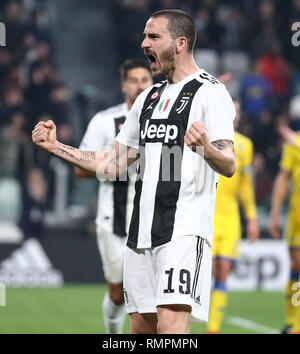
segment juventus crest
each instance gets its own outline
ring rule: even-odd
[[[179,107],[176,108],[176,112],[179,114],[183,111],[189,102],[190,99],[193,95],[193,93],[189,92],[185,92],[182,97],[179,102],[180,102],[180,103]]]

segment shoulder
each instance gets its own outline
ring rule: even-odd
[[[221,85],[225,87],[219,80],[212,75],[206,71],[202,69],[198,74],[196,77],[197,80],[202,83],[204,87],[212,87]]]
[[[299,155],[299,149],[295,146],[294,146],[287,142],[285,142],[283,146],[283,153],[285,157],[295,157]]]
[[[145,100],[150,93],[154,94],[153,95],[153,98],[157,98],[155,96],[156,92],[158,93],[160,90],[162,86],[166,85],[167,81],[165,80],[151,86],[143,91],[140,95],[142,97],[143,97]]]
[[[133,110],[139,109],[137,110],[142,110],[143,107],[145,103],[146,103],[153,100],[159,96],[161,87],[165,85],[166,83],[166,81],[162,81],[151,86],[144,90],[136,99],[133,106]]]
[[[123,103],[108,108],[104,110],[98,112],[94,115],[90,121],[89,125],[100,125],[108,122],[109,119],[112,120],[119,117],[127,114],[126,105],[127,104]]]
[[[225,85],[222,83],[216,78],[207,72],[203,70],[201,70],[199,74],[194,78],[201,83],[201,88],[197,91],[199,92],[199,96],[204,96],[210,99],[210,98],[214,98],[219,100],[222,99],[227,100],[230,98],[231,102],[232,101],[231,97]]]
[[[122,103],[111,107],[110,107],[105,110],[98,113],[100,120],[102,117],[109,118],[114,118],[119,117],[126,114],[128,110],[125,102]]]

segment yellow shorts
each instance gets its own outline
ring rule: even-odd
[[[289,247],[290,248],[295,248],[300,249],[300,215],[297,215],[296,212],[290,212],[288,216],[286,232],[286,240]]]
[[[223,258],[231,260],[237,260],[239,257],[239,244],[241,237],[241,224],[239,215],[230,214],[216,215],[215,213],[214,226],[214,232],[213,241],[212,254],[214,258]]]

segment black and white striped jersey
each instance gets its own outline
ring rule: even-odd
[[[231,98],[224,85],[203,70],[196,73],[175,84],[170,84],[166,81],[156,84],[143,92],[136,100],[116,140],[122,144],[139,150],[140,154],[138,174],[135,186],[134,209],[130,225],[127,245],[132,248],[152,248],[168,242],[174,237],[185,235],[198,235],[204,238],[211,244],[213,233],[213,220],[217,179],[218,175],[211,168],[200,154],[194,152],[185,144],[184,139],[186,131],[193,122],[200,121],[205,125],[211,142],[223,139],[234,141],[234,133],[233,122],[235,115],[235,109]]]
[[[134,190],[134,183],[128,179],[127,181],[115,181],[111,182],[107,181],[99,183],[98,204],[96,224],[108,232],[116,234],[120,236],[127,236],[130,218],[132,213]],[[91,120],[80,145],[81,150],[101,151],[113,148],[115,137],[119,132],[125,120],[129,113],[126,102],[97,113]]]

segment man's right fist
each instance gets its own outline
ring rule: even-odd
[[[50,153],[54,153],[54,152],[57,148],[56,131],[56,127],[53,121],[52,120],[48,120],[47,122],[42,121],[37,124],[32,132],[32,140],[34,144],[35,144],[40,148]]]

